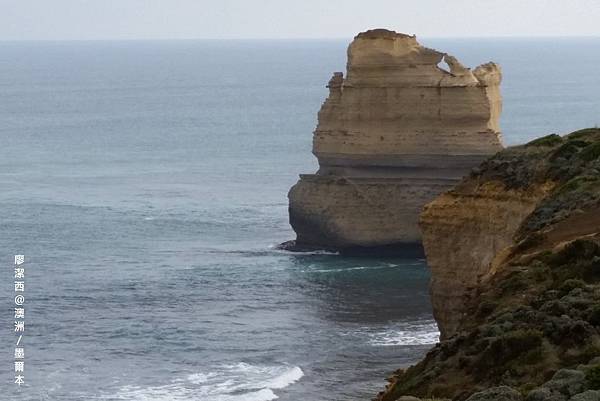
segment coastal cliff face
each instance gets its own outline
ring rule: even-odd
[[[536,187],[506,188],[502,182],[495,180],[480,182],[476,180],[468,180],[435,200],[424,208],[420,221],[423,232],[423,242],[432,276],[430,287],[434,316],[439,326],[442,340],[456,333],[465,313],[466,294],[474,288],[490,270],[494,260],[513,244],[513,237],[523,221],[535,208],[538,202],[546,195],[553,185],[548,183]]]
[[[376,398],[381,401],[395,400],[404,395],[471,400],[581,401],[600,399],[600,354],[600,129],[585,129],[563,137],[552,135],[500,152],[477,168],[454,189],[442,195],[425,207],[421,220],[425,251],[433,273],[431,290],[435,313],[444,338],[418,365],[395,372],[387,389]]]
[[[358,34],[348,49],[347,77],[335,72],[328,85],[330,92],[318,115],[318,124],[313,136],[313,152],[318,159],[320,168],[316,174],[301,175],[300,180],[289,192],[290,222],[297,234],[296,246],[340,249],[377,247],[420,243],[418,216],[423,206],[440,193],[452,187],[474,166],[501,149],[498,121],[501,110],[500,84],[501,72],[496,64],[488,63],[471,70],[463,66],[452,56],[421,46],[415,37],[386,30],[375,30]],[[443,61],[449,66],[448,72],[437,65]]]

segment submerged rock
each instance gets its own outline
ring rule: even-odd
[[[418,226],[418,216],[423,206],[442,192],[452,187],[473,167],[502,148],[498,123],[501,107],[499,88],[501,77],[500,67],[493,63],[484,64],[471,71],[450,55],[421,46],[416,37],[381,29],[360,33],[348,47],[347,77],[337,71],[328,83],[329,95],[319,111],[318,124],[313,136],[313,153],[318,159],[320,168],[316,174],[303,174],[288,194],[290,222],[297,235],[295,245],[299,248],[313,247],[340,250],[402,245],[420,246],[421,236]],[[443,61],[449,66],[448,71],[439,66]]]

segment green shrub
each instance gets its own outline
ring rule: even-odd
[[[550,158],[550,161],[554,161],[561,158],[568,159],[579,152],[579,144],[584,144],[582,145],[587,147],[588,143],[581,141],[569,141],[561,146],[553,152]]]
[[[600,365],[596,365],[587,371],[586,375],[586,379],[590,388],[594,390],[600,390]]]
[[[524,397],[528,395],[527,394],[537,387],[538,387],[538,385],[528,382],[529,383],[525,383],[520,386],[519,386],[518,390]]]
[[[556,134],[552,134],[545,136],[534,140],[527,143],[525,146],[529,147],[534,146],[547,146],[549,147],[557,145],[563,142],[563,141],[562,137]]]
[[[471,363],[471,359],[468,357],[464,356],[460,356],[458,359],[458,366],[460,369],[464,369],[468,367]]]
[[[589,184],[598,182],[599,178],[592,176],[579,176],[570,180],[558,189],[558,193],[563,194],[567,192],[570,192],[585,189],[589,189]]]
[[[581,363],[588,363],[593,359],[600,356],[600,346],[596,344],[589,344],[581,351],[582,359]]]
[[[600,281],[600,256],[594,256],[589,259],[583,268],[582,276],[586,281],[595,282]]]
[[[579,239],[570,243],[559,252],[548,255],[548,260],[547,260],[551,267],[555,268],[560,267],[566,267],[568,268],[580,261],[588,262],[593,261],[595,256],[600,256],[600,246],[591,240],[583,239]]]
[[[600,327],[600,305],[597,305],[592,308],[588,317],[588,321],[593,325],[599,327]]]
[[[567,279],[567,280],[563,282],[559,289],[562,294],[565,295],[572,291],[573,289],[578,288],[583,288],[587,285],[584,281],[577,279]]]
[[[594,127],[596,128],[588,128],[579,130],[569,134],[567,137],[568,140],[572,140],[591,139],[596,135],[600,135],[600,128]]]
[[[478,309],[478,313],[477,311],[478,316],[484,317],[491,314],[498,306],[498,302],[493,301],[489,300],[485,300],[479,305]]]
[[[538,330],[527,329],[529,330],[516,330],[491,340],[489,346],[481,354],[477,362],[476,367],[480,369],[492,369],[499,368],[503,365],[512,360],[518,359],[526,359],[525,363],[532,363],[541,356],[540,348],[543,341],[543,334]]]
[[[571,139],[569,139],[568,143],[573,146],[577,147],[578,148],[583,148],[589,145],[591,143],[583,140]],[[600,134],[600,130],[596,131]]]
[[[526,352],[532,349],[539,347],[542,343],[543,336],[540,330],[528,329],[526,330],[517,330],[509,333],[503,338],[507,346],[516,351],[521,352]]]
[[[583,160],[588,162],[591,161],[598,159],[600,156],[600,142],[596,142],[596,143],[591,144],[586,147],[579,153],[579,157]]]
[[[529,284],[525,275],[521,272],[516,271],[511,273],[510,276],[503,280],[498,286],[506,293],[515,293],[518,291],[524,290],[528,288]]]

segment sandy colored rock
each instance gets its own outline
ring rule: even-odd
[[[433,311],[443,339],[455,334],[463,318],[464,308],[470,290],[476,287],[483,277],[491,271],[493,262],[497,255],[514,244],[513,237],[525,218],[534,210],[538,203],[547,193],[545,186],[534,189],[506,189],[503,183],[491,181],[479,186],[472,182],[462,185],[447,193],[443,194],[425,207],[421,217],[421,228],[423,232],[423,242],[432,276],[430,286]]]
[[[359,34],[349,46],[346,78],[339,72],[335,72],[328,85],[330,92],[318,115],[318,124],[313,136],[313,152],[318,159],[320,168],[316,174],[302,175],[300,180],[290,191],[290,222],[297,234],[297,245],[341,249],[420,243],[421,237],[417,222],[422,207],[440,193],[452,187],[474,166],[501,149],[498,121],[501,110],[500,83],[502,74],[495,63],[484,64],[472,71],[453,57],[441,52],[421,46],[414,36],[378,29]],[[443,60],[448,64],[449,71],[438,66]]]
[[[564,137],[553,134],[499,152],[475,169],[456,187],[426,206],[422,216],[423,241],[433,280],[431,291],[435,312],[443,337],[418,364],[396,370],[388,380],[388,385],[376,398],[380,401],[395,401],[405,394],[425,398],[448,398],[458,401],[470,399],[494,399],[498,386],[507,386],[526,396],[526,401],[557,401],[593,399],[596,394],[588,391],[597,388],[597,366],[600,348],[600,128],[578,130]]]

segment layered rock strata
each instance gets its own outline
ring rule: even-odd
[[[380,401],[391,401],[407,395],[428,398],[466,399],[481,390],[469,400],[493,399],[502,400],[557,401],[598,399],[600,387],[600,128],[577,131],[565,137],[552,135],[500,152],[476,169],[455,188],[427,205],[421,219],[425,251],[432,270],[432,293],[435,315],[444,337],[418,365],[396,371],[386,390],[378,396]]]
[[[513,243],[513,237],[523,221],[535,208],[537,204],[547,193],[551,185],[532,188],[505,188],[502,184],[495,181],[481,183],[469,181],[442,195],[430,204],[426,206],[421,217],[421,227],[424,233],[423,242],[432,276],[430,285],[431,299],[435,318],[438,323],[442,340],[456,333],[465,314],[466,294],[478,285],[483,277],[489,273],[494,259]]]
[[[453,56],[420,46],[415,37],[386,30],[373,30],[359,34],[349,46],[346,78],[339,72],[335,72],[328,85],[329,95],[318,114],[318,124],[313,136],[313,152],[320,162],[317,174],[301,175],[298,183],[289,192],[290,222],[297,234],[296,246],[339,249],[364,248],[420,243],[418,216],[423,206],[437,195],[455,185],[468,170],[501,149],[498,120],[501,110],[499,87],[501,79],[500,67],[493,63],[483,64],[472,71],[462,65]],[[444,60],[449,70],[439,67]]]

